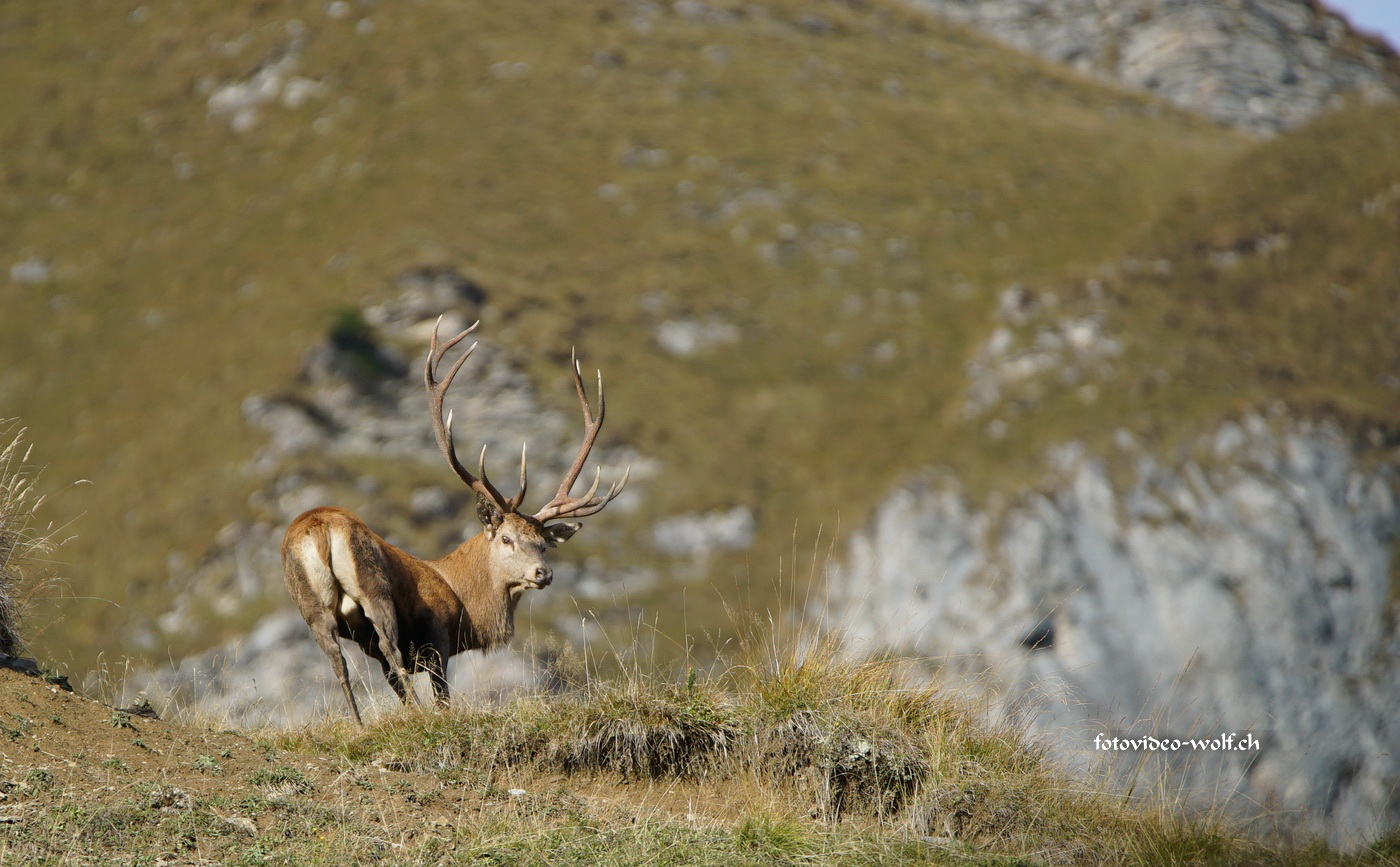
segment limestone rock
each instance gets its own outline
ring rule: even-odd
[[[1359,35],[1337,14],[1310,0],[1124,0],[1110,3],[1099,0],[905,0],[910,5],[961,21],[1023,50],[1156,93],[1176,105],[1255,132],[1269,133],[1292,127],[1321,111],[1343,92],[1358,91],[1392,95],[1400,91],[1400,67],[1394,51],[1383,43]]]
[[[667,554],[701,556],[720,550],[747,550],[752,546],[755,529],[755,520],[751,510],[743,506],[736,506],[730,509],[703,513],[693,513],[675,516],[658,521],[653,527],[653,541],[657,550]]]
[[[858,650],[896,649],[934,660],[946,671],[995,696],[1001,709],[1028,712],[1032,726],[1077,764],[1093,764],[1093,736],[1211,737],[1252,732],[1262,742],[1259,752],[1128,753],[1112,756],[1119,768],[1169,773],[1209,800],[1225,793],[1244,815],[1267,807],[1279,821],[1324,834],[1335,844],[1359,845],[1400,821],[1400,724],[1393,710],[1400,691],[1400,647],[1392,561],[1400,528],[1400,453],[1361,458],[1332,424],[1248,418],[1202,437],[1188,457],[1168,463],[1141,450],[1129,436],[1117,439],[1129,481],[1113,482],[1103,460],[1071,445],[1050,455],[1055,476],[1039,490],[975,506],[951,477],[928,475],[899,486],[878,508],[868,528],[857,535],[828,585],[845,599],[840,624]]]

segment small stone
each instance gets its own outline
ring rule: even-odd
[[[752,511],[742,505],[731,509],[706,513],[693,513],[675,516],[658,521],[653,528],[653,542],[657,550],[669,554],[700,556],[722,550],[746,550],[752,546],[755,532],[755,522]]]
[[[245,817],[237,816],[223,816],[222,820],[237,830],[252,836],[257,836],[258,832],[256,824],[251,820]]]
[[[685,319],[664,321],[657,327],[656,338],[662,349],[674,356],[684,358],[692,357],[713,347],[735,343],[740,339],[739,329],[734,325],[714,316],[704,320]]]
[[[11,280],[17,283],[34,285],[47,282],[50,278],[52,269],[48,261],[37,257],[33,257],[12,265],[9,272]]]

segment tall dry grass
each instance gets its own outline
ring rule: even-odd
[[[43,468],[32,461],[33,445],[26,441],[26,430],[15,420],[0,420],[0,442],[9,441],[0,451],[0,653],[15,655],[22,645],[20,627],[36,599],[55,584],[58,579],[47,557],[63,541],[59,536],[60,529],[50,523],[41,526],[36,514],[46,499],[37,486]]]
[[[854,659],[842,652],[839,637],[799,628],[781,640],[756,622],[731,644],[731,652],[703,667],[647,666],[635,647],[617,647],[610,662],[564,653],[547,655],[546,689],[490,704],[460,701],[450,710],[392,709],[363,730],[343,722],[260,735],[278,748],[333,754],[350,763],[435,775],[449,784],[493,791],[568,778],[580,785],[616,786],[642,800],[685,800],[690,818],[785,852],[776,862],[838,863],[842,859],[804,855],[807,850],[827,852],[830,835],[865,839],[887,858],[914,844],[920,858],[1005,864],[1023,859],[1046,864],[1331,863],[1332,852],[1278,847],[1252,840],[1221,815],[1204,815],[1161,795],[1125,797],[1060,765],[1035,739],[1013,725],[991,723],[966,699],[898,659]]]

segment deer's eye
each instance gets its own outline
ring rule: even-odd
[[[511,537],[507,535],[502,535],[502,542],[504,545],[513,547],[514,543]]]

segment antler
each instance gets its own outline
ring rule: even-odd
[[[534,515],[541,523],[564,518],[584,517],[597,513],[620,494],[630,474],[630,466],[624,473],[623,477],[612,485],[605,496],[595,496],[600,482],[601,470],[597,470],[591,487],[583,497],[573,498],[570,493],[588,457],[603,423],[605,412],[605,401],[601,373],[598,372],[599,408],[595,419],[587,398],[582,379],[579,364],[575,354],[572,358],[573,378],[582,408],[585,424],[585,433],[579,453],[566,474],[554,498]],[[524,476],[524,470],[522,465],[522,487]]]
[[[457,458],[452,436],[452,411],[443,419],[443,399],[454,378],[478,345],[475,341],[456,361],[441,382],[437,381],[438,368],[446,353],[479,327],[479,321],[439,346],[438,331],[442,319],[441,315],[434,327],[424,374],[424,379],[429,398],[430,417],[438,445],[449,465],[461,479],[480,495],[487,498],[503,513],[515,512],[518,507],[519,500],[507,500],[488,479],[484,468],[485,450],[483,446],[479,466],[480,479],[470,473]],[[523,452],[521,473],[522,489],[518,499],[523,499],[525,474]]]
[[[526,466],[527,462],[527,449],[528,443],[522,443],[522,448],[520,468],[520,487],[517,493],[510,501],[511,511],[518,511],[520,505],[522,504],[526,494],[528,485],[527,480]]]

